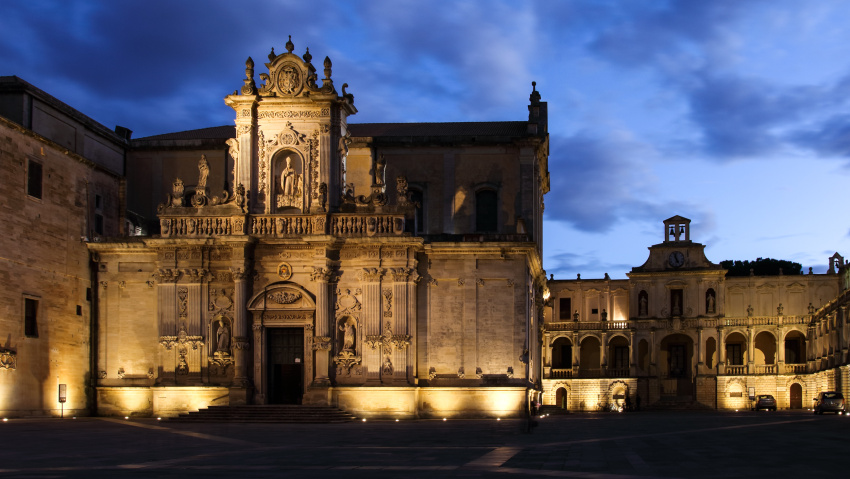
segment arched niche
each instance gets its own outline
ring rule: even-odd
[[[274,154],[271,164],[274,188],[272,200],[273,212],[279,214],[300,214],[307,211],[309,205],[307,201],[308,178],[305,167],[306,163],[301,153],[294,149],[284,148]]]

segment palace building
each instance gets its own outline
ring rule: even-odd
[[[112,131],[18,77],[0,77],[0,149],[4,235],[0,267],[6,286],[0,295],[0,416],[59,415],[171,416],[216,405],[275,404],[331,405],[364,417],[500,417],[521,415],[531,399],[566,410],[595,410],[628,400],[656,407],[744,408],[750,391],[777,396],[780,407],[804,407],[816,392],[834,388],[849,393],[847,311],[850,267],[836,254],[827,274],[732,277],[704,256],[704,246],[690,240],[690,220],[676,216],[664,222],[664,242],[650,247],[649,259],[622,279],[547,280],[541,261],[544,195],[549,191],[547,106],[533,83],[526,112],[519,121],[444,123],[356,123],[354,95],[334,82],[329,57],[317,68],[309,51],[299,56],[290,40],[281,54],[272,51],[258,75],[251,57],[224,102],[233,109],[234,124],[133,139],[127,127]]]
[[[543,403],[563,409],[589,411],[623,407],[628,399],[631,404],[661,408],[692,407],[696,408],[739,409],[751,407],[750,394],[773,394],[779,408],[807,408],[818,391],[837,390],[850,393],[848,346],[850,339],[847,308],[850,303],[850,268],[838,253],[829,259],[829,271],[823,274],[727,277],[727,271],[704,256],[704,245],[691,241],[690,220],[677,215],[663,222],[663,242],[650,247],[647,261],[627,274],[628,280],[595,279],[551,280],[543,330]]]

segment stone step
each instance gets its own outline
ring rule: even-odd
[[[168,419],[173,422],[247,422],[270,423],[336,423],[353,421],[355,417],[339,409],[327,406],[293,405],[249,405],[247,406],[214,406],[184,414]]]

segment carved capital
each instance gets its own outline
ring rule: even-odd
[[[331,348],[331,338],[326,336],[315,336],[313,339],[313,347],[312,345],[313,350],[329,351]]]
[[[250,341],[248,337],[235,336],[233,338],[232,345],[235,350],[250,350]]]
[[[324,282],[329,282],[332,276],[332,272],[329,268],[313,267],[313,271],[310,277],[311,281]]]
[[[377,349],[381,345],[383,341],[383,336],[379,335],[367,335],[365,340],[365,344],[373,350]]]
[[[243,281],[250,276],[251,272],[245,268],[240,267],[236,268],[231,267],[230,269],[231,275],[234,281],[238,282]]]
[[[160,283],[176,283],[179,279],[182,274],[180,270],[167,268],[159,268],[154,274],[156,280]]]
[[[406,349],[410,344],[412,337],[409,335],[393,335],[391,340],[393,345],[398,349]]]
[[[184,280],[191,283],[197,283],[202,282],[206,278],[210,277],[208,270],[204,269],[189,268],[185,268],[180,270],[182,274]]]
[[[394,282],[407,282],[415,271],[411,268],[390,268],[389,270],[391,275]]]
[[[385,269],[381,268],[364,268],[359,274],[359,278],[361,282],[380,282],[382,277],[385,273]]]

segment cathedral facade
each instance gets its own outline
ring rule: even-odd
[[[215,404],[330,404],[364,416],[403,417],[502,416],[520,414],[539,369],[538,327],[545,281],[540,248],[543,196],[548,191],[546,105],[533,89],[526,121],[488,123],[348,124],[357,110],[345,84],[338,93],[329,58],[317,71],[308,52],[299,57],[289,42],[285,54],[271,54],[257,86],[252,59],[247,60],[242,87],[224,100],[235,112],[235,127],[138,139],[128,161],[128,191],[137,211],[150,215],[152,204],[133,198],[151,179],[133,171],[172,171],[183,176],[168,178],[156,212],[159,234],[111,239],[89,244],[101,289],[98,303],[96,359],[96,402],[100,415],[170,415]]]

